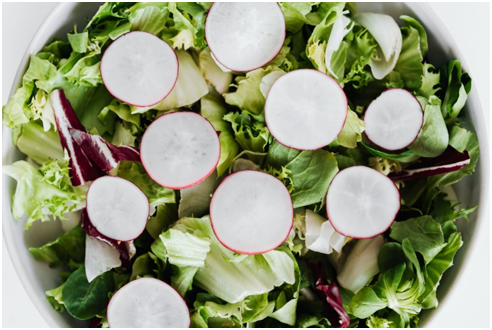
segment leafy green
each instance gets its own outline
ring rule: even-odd
[[[261,116],[254,116],[244,111],[241,113],[237,112],[233,113],[231,112],[226,114],[222,119],[230,123],[234,132],[236,142],[245,150],[256,152],[264,152],[270,139],[270,134],[264,122],[264,118]],[[260,121],[256,119],[262,119]]]
[[[49,221],[48,213],[65,220],[64,213],[72,211],[79,204],[85,200],[85,191],[83,187],[72,187],[69,182],[68,173],[68,156],[60,160],[49,160],[38,170],[25,161],[17,161],[11,165],[3,166],[3,172],[17,181],[17,185],[16,190],[12,198],[12,214],[13,218],[19,220],[25,214],[27,214],[27,221],[24,229],[28,229],[35,220]]]
[[[201,98],[200,102],[201,106],[201,115],[210,121],[216,131],[220,132],[219,138],[221,149],[221,153],[217,167],[217,177],[222,176],[232,163],[239,151],[239,147],[235,140],[232,130],[224,118],[227,112],[225,105],[221,96],[215,92],[211,91],[208,94]]]
[[[291,172],[291,180],[293,188],[291,195],[294,208],[320,203],[324,198],[331,180],[338,171],[337,162],[332,153],[321,149],[313,151],[301,151],[288,148],[274,141],[268,151],[266,163],[275,168],[280,169],[283,167]]]
[[[72,268],[76,268],[84,262],[85,250],[85,241],[86,237],[84,230],[79,226],[77,226],[68,232],[63,234],[55,240],[37,248],[33,247],[29,248],[29,251],[36,260],[48,263],[50,267],[65,266],[69,266]]]
[[[109,301],[109,293],[114,290],[114,282],[112,272],[106,272],[96,278],[90,283],[87,280],[85,273],[85,267],[81,267],[70,275],[65,284],[62,291],[63,299],[66,310],[75,318],[83,320],[89,319],[104,311]]]
[[[448,145],[449,137],[446,125],[441,113],[440,108],[441,103],[440,99],[435,96],[431,96],[429,99],[427,104],[424,109],[424,122],[420,132],[416,139],[408,148],[421,157],[437,157],[445,151]]]
[[[355,112],[349,109],[347,114],[347,118],[341,132],[338,136],[336,140],[338,144],[344,147],[349,148],[357,148],[357,143],[362,141],[362,134],[365,129],[365,125],[364,121],[360,119]]]
[[[64,155],[60,140],[59,134],[52,130],[44,131],[42,126],[32,121],[21,126],[17,132],[19,134],[15,143],[19,149],[23,153],[39,164],[42,164],[46,162],[50,159],[55,159],[59,160],[63,159]]]
[[[283,12],[285,18],[287,31],[295,33],[299,31],[303,26],[304,24],[315,25],[316,23],[316,16],[310,15],[314,5],[317,3],[313,2],[280,2],[280,6]]]
[[[420,217],[392,223],[390,237],[400,242],[407,238],[410,242],[415,250],[423,255],[425,263],[428,264],[441,250],[445,245],[443,233],[440,224],[434,220],[431,216],[424,216]]]
[[[118,176],[128,180],[137,185],[148,198],[151,205],[156,206],[165,203],[176,203],[175,195],[173,190],[161,186],[151,179],[149,175],[146,172],[142,163],[125,161],[120,163],[118,170]]]
[[[169,16],[168,4],[164,2],[151,2],[149,3],[137,3],[124,12],[128,14],[128,18],[131,24],[131,31],[143,31],[151,33],[155,35],[159,35],[165,28],[165,24],[161,22],[165,22]]]
[[[152,237],[156,240],[163,231],[168,229],[171,224],[175,222],[178,218],[178,213],[177,204],[173,203],[165,203],[157,206],[156,209],[156,213],[152,216],[151,216],[147,222],[146,228],[148,232]]]
[[[441,84],[445,92],[442,104],[442,109],[443,115],[447,121],[453,121],[459,114],[465,104],[472,85],[472,81],[469,75],[461,70],[461,62],[454,60],[441,68]]]
[[[175,235],[175,230],[183,232],[179,237],[181,242],[187,246],[193,246],[192,252],[201,249],[200,255],[189,254],[184,250],[176,250],[176,256],[169,260],[171,264],[175,262],[184,262],[179,265],[191,267],[198,267],[194,275],[193,284],[230,303],[236,303],[251,295],[257,295],[269,292],[276,286],[286,283],[293,284],[295,281],[293,260],[284,252],[275,250],[261,255],[241,255],[237,258],[235,253],[224,247],[217,239],[214,234],[208,216],[200,219],[190,218],[183,218],[175,224],[170,234],[164,233],[161,238],[166,235]],[[177,287],[187,284],[188,278],[175,277],[173,286]],[[188,273],[196,270],[188,268],[184,270]],[[200,261],[204,254],[206,255],[205,259]],[[199,267],[203,262],[205,266]]]
[[[65,284],[62,284],[62,285],[58,287],[51,290],[46,291],[45,294],[46,297],[50,303],[56,311],[61,312],[65,311],[62,292]]]

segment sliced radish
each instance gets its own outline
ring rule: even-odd
[[[423,111],[419,101],[409,92],[403,89],[393,88],[385,91],[375,100],[370,104],[365,113],[364,117],[364,121],[366,125],[365,133],[369,140],[381,148],[392,151],[402,149],[410,145],[417,137],[423,124]]]
[[[159,102],[169,94],[175,85],[178,75],[178,61],[174,50],[166,42],[152,34],[139,31],[135,31],[123,35],[116,39],[105,51],[101,61],[100,69],[102,79],[107,89],[113,96],[126,103],[138,106],[150,106]]]
[[[409,167],[398,173],[393,173],[388,177],[394,181],[400,181],[413,180],[435,175],[443,174],[453,172],[459,170],[469,164],[471,160],[467,151],[461,153],[449,145],[448,147],[440,156],[433,158],[421,158]]]
[[[96,238],[93,238],[88,235],[86,237],[85,262],[85,266],[86,276],[89,283],[95,278],[109,270],[121,266],[122,264],[119,251],[110,245]]]
[[[134,239],[140,235],[145,228],[149,215],[150,209],[149,202],[146,196],[136,185],[129,181],[118,177],[106,176],[96,180],[90,185],[87,195],[87,213],[91,223],[101,234],[118,241],[129,241]]]
[[[205,24],[205,34],[208,45],[216,60],[225,67],[233,71],[243,72],[259,68],[271,61],[280,51],[284,43],[286,34],[284,14],[277,3],[236,3],[217,2],[210,9]]]
[[[71,183],[75,186],[82,185],[88,181],[92,181],[106,174],[102,170],[97,167],[95,163],[91,161],[79,146],[74,141],[70,133],[70,129],[74,128],[85,132],[85,128],[79,121],[74,111],[64,93],[61,89],[52,91],[51,96],[51,100],[60,139],[63,149],[67,151],[70,158],[69,163]]]
[[[180,294],[168,284],[160,280],[152,278],[141,278],[132,281],[125,285],[114,294],[109,303],[107,309],[107,319],[109,327],[114,328],[185,328],[190,326],[190,317],[189,310],[184,300]]]
[[[182,189],[190,187],[199,183],[209,176],[216,169],[220,156],[220,143],[217,133],[209,121],[197,113],[181,111],[168,113],[155,120],[147,129],[142,138],[140,149],[142,163],[152,179],[162,186],[173,189]]]
[[[373,237],[387,230],[394,220],[400,208],[400,197],[399,192],[394,183],[384,175],[368,167],[362,166],[353,166],[340,171],[334,178],[331,183],[326,198],[326,206],[328,218],[336,231],[345,236],[361,239]]]
[[[306,69],[293,71],[282,76],[275,81],[270,89],[266,99],[264,111],[266,123],[270,132],[279,143],[291,148],[303,150],[312,150],[322,148],[335,140],[343,128],[347,115],[348,105],[346,96],[339,84],[332,78],[325,74],[315,70]]]
[[[91,134],[72,128],[69,130],[73,139],[82,149],[87,156],[99,166],[103,171],[108,172],[117,166],[118,162],[123,161],[136,161],[140,162],[140,155],[138,149],[124,145],[117,147],[107,142],[100,136]]]
[[[210,218],[214,232],[218,240],[228,249],[243,254],[258,254],[267,252],[274,249],[284,242],[288,236],[293,225],[293,209],[291,197],[287,189],[281,181],[269,174],[257,171],[243,170],[232,174],[225,178],[214,193],[210,206]]]

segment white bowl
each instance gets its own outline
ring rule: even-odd
[[[29,231],[24,231],[25,219],[18,221],[12,219],[10,207],[10,197],[15,190],[16,181],[4,175],[3,196],[3,230],[4,238],[14,266],[20,279],[34,304],[51,327],[80,327],[87,326],[87,322],[75,320],[67,312],[61,313],[55,311],[45,297],[44,292],[60,285],[60,277],[57,270],[48,268],[46,264],[35,261],[28,251],[28,247],[39,246],[58,237],[62,231],[60,221],[44,222],[35,222]],[[440,305],[437,309],[424,311],[421,315],[421,327],[429,323],[446,305],[447,297],[454,283],[467,263],[467,257],[478,240],[471,239],[488,219],[486,206],[489,201],[489,154],[487,133],[484,118],[476,89],[472,89],[464,110],[467,120],[474,128],[478,135],[481,153],[475,174],[464,179],[454,186],[460,201],[467,205],[481,205],[470,217],[470,223],[458,222],[459,228],[463,235],[464,245],[457,253],[454,266],[445,273],[438,292]],[[429,39],[429,62],[438,67],[452,59],[460,60],[465,71],[467,66],[453,39],[427,4],[417,3],[362,3],[358,5],[361,11],[383,12],[396,18],[403,14],[415,17],[425,26]],[[19,85],[23,74],[27,67],[29,55],[37,53],[47,43],[56,38],[66,38],[66,33],[72,29],[74,23],[84,27],[86,17],[91,17],[97,10],[101,3],[64,3],[57,5],[41,26],[27,49],[17,73],[10,95],[11,96]],[[11,131],[3,126],[3,164],[10,164],[17,160],[22,159],[23,155],[11,144]]]

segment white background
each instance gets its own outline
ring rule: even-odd
[[[473,88],[477,89],[480,96],[488,127],[490,131],[490,3],[429,3],[451,33],[458,45],[468,65],[467,70],[473,78]],[[488,221],[477,238],[479,241],[473,254],[456,287],[438,316],[438,322],[432,322],[444,328],[453,327],[490,327],[490,225]],[[2,3],[2,104],[6,103],[18,67],[24,52],[39,26],[56,3]],[[13,267],[2,237],[2,327],[49,327],[31,302]]]

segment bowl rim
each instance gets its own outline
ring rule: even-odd
[[[485,122],[484,112],[476,86],[471,91],[469,96],[476,100],[478,106],[471,111],[477,119],[473,126],[479,140],[480,157],[477,165],[480,169],[480,185],[478,199],[480,204],[486,206],[477,208],[476,223],[472,234],[477,235],[482,229],[489,213],[490,191],[490,161],[488,131]],[[29,277],[10,236],[5,234],[10,226],[5,219],[11,216],[11,206],[3,207],[2,218],[2,228],[4,241],[11,260],[18,277],[32,302],[50,327],[65,327],[60,322],[59,318],[54,317],[52,313],[45,313],[45,299],[44,295],[35,294],[34,282]],[[437,30],[435,34],[441,36],[450,47],[449,54],[461,62],[463,68],[472,75],[462,53],[451,34],[439,17],[428,3],[405,2],[409,9],[413,11],[420,21],[427,22],[433,22]],[[58,3],[43,21],[26,49],[16,73],[9,95],[9,100],[15,92],[28,65],[28,59],[44,35],[47,28],[53,19],[66,7],[75,5],[73,3]],[[463,272],[470,261],[466,256],[473,251],[479,240],[469,240],[467,250],[462,263],[448,283],[453,286],[463,278]],[[419,323],[420,328],[436,319],[447,304],[450,299],[448,295],[454,291],[449,287],[444,297],[440,299],[438,308],[431,310],[432,316],[423,322]],[[2,125],[2,148],[11,147],[10,130]]]

